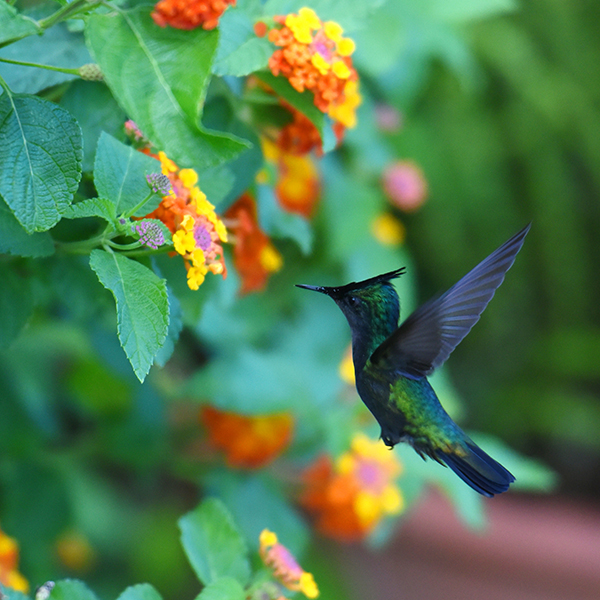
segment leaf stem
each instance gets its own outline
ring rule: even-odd
[[[73,69],[40,64],[27,62],[16,60],[8,59],[0,57],[0,62],[3,62],[22,66],[35,67],[48,70],[61,72],[66,74],[79,75],[79,69]]]
[[[141,201],[131,209],[125,213],[123,213],[122,217],[126,218],[130,218],[131,217],[143,206],[148,202],[155,193],[154,191],[150,190],[149,194]]]

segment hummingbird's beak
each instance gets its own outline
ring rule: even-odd
[[[330,295],[330,288],[322,286],[313,286],[302,284],[296,284],[296,287],[318,292],[328,295]]]

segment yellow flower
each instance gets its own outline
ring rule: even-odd
[[[323,76],[331,69],[331,65],[325,60],[321,54],[316,53],[312,56],[311,61],[312,63]],[[334,65],[334,74],[335,72],[335,63]]]
[[[262,267],[269,272],[276,272],[280,270],[283,265],[283,259],[281,255],[271,243],[269,243],[263,247],[260,253],[260,262]]]
[[[324,23],[324,30],[326,35],[332,40],[337,43],[342,39],[343,29],[337,22],[331,21],[327,21],[329,22]]]
[[[332,68],[335,75],[341,79],[348,79],[351,73],[349,68],[343,60],[339,60],[334,62]]]
[[[350,344],[347,349],[339,366],[339,372],[340,376],[344,382],[350,385],[355,385],[355,373],[352,355],[352,349]]]
[[[381,244],[386,245],[393,246],[402,244],[405,241],[406,231],[403,223],[391,214],[386,212],[378,216],[372,223],[371,230],[374,236]]]
[[[343,38],[338,41],[337,39],[337,50],[340,55],[345,57],[352,55],[355,49],[355,42],[350,38]]]
[[[347,128],[353,128],[356,124],[356,108],[361,104],[362,99],[358,91],[358,83],[352,80],[348,80],[345,85],[344,90],[345,99],[341,104],[331,107],[328,113],[331,118],[339,122]]]

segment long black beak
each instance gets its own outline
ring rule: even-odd
[[[331,288],[323,286],[313,286],[302,284],[296,284],[296,288],[297,287],[314,291],[322,293],[326,295],[330,295]]]

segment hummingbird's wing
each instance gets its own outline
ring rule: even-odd
[[[530,228],[530,223],[491,254],[446,292],[442,296],[432,299],[412,313],[391,336],[376,349],[370,359],[371,365],[386,370],[392,370],[413,378],[420,378],[428,375],[443,363],[476,323],[497,289],[501,284],[507,271],[512,265]]]

